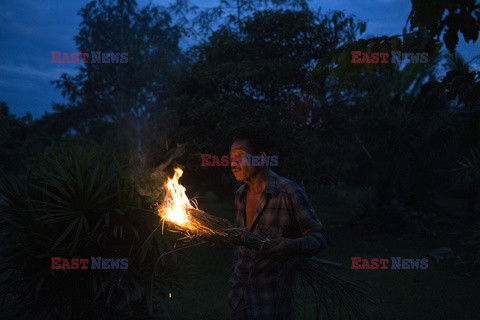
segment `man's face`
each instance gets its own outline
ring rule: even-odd
[[[251,154],[251,150],[246,140],[235,140],[231,146],[230,155],[231,159],[230,164],[232,172],[235,177],[237,181],[246,182],[259,171],[262,167],[257,166],[247,165],[246,161],[242,164],[242,155],[245,157],[250,154]]]

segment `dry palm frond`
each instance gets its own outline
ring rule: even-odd
[[[315,303],[317,307],[317,318],[324,312],[329,319],[351,318],[360,319],[364,313],[361,306],[363,301],[373,302],[362,287],[350,281],[341,278],[326,268],[333,266],[337,266],[341,264],[313,257],[300,257],[291,261],[291,266],[297,271],[304,286],[313,290],[315,297]],[[195,239],[211,242],[242,246],[259,250],[272,248],[275,244],[267,238],[260,237],[245,229],[236,227],[229,221],[209,214],[196,208],[187,208],[189,222],[187,226],[181,226],[167,222],[176,230],[181,231],[189,239]]]

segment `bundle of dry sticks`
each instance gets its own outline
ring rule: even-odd
[[[367,317],[361,305],[365,301],[373,302],[359,285],[336,276],[328,267],[335,266],[340,266],[340,264],[314,257],[304,257],[294,260],[296,270],[303,285],[313,290],[317,309],[317,317],[325,316],[330,319],[353,318],[357,319]],[[163,223],[167,223],[172,228],[183,233],[187,239],[194,240],[194,239],[206,241],[212,243],[219,243],[242,246],[259,250],[264,250],[273,247],[274,243],[268,239],[259,236],[243,228],[236,227],[228,220],[211,215],[194,207],[186,207],[187,223],[177,224],[165,219],[164,211],[167,206],[159,206],[158,211]]]

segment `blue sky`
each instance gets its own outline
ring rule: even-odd
[[[51,51],[59,51],[72,53],[77,51],[74,39],[81,19],[77,14],[79,9],[90,1],[84,0],[46,0],[42,1],[30,0],[16,0],[14,1],[1,1],[0,6],[0,64],[0,101],[5,101],[15,115],[22,116],[29,111],[35,119],[40,117],[46,112],[51,112],[52,103],[62,103],[66,102],[59,89],[54,88],[50,81],[58,79],[63,72],[71,74],[76,74],[77,64],[51,64]],[[367,22],[366,36],[389,35],[401,33],[410,10],[411,4],[410,0],[343,0],[329,1],[322,0],[314,2],[316,6],[321,6],[323,11],[334,10],[341,10],[348,14],[354,14],[359,19]],[[458,49],[467,61],[480,53],[480,46],[478,41],[474,44],[466,44],[462,37]],[[214,6],[218,0],[195,0],[195,4],[204,7]],[[170,0],[152,0],[152,4],[167,5]],[[145,5],[149,1],[138,1],[139,6]]]

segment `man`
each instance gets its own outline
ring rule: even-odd
[[[258,133],[250,131],[239,134],[234,139],[230,150],[231,170],[236,179],[244,183],[235,193],[236,226],[245,228],[254,233],[272,240],[276,244],[273,248],[266,250],[257,250],[239,246],[234,246],[234,259],[228,297],[231,319],[240,320],[293,320],[293,299],[295,279],[295,271],[291,269],[295,258],[316,253],[327,245],[328,232],[322,225],[303,190],[295,183],[274,173],[266,166],[252,165],[255,163],[245,159],[261,156],[265,161],[267,145],[262,137]]]

